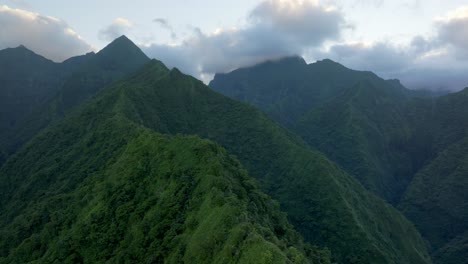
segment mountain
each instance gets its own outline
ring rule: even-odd
[[[352,177],[320,153],[309,148],[302,139],[271,120],[256,108],[216,93],[199,81],[174,69],[170,70],[154,59],[136,73],[125,72],[132,60],[143,62],[144,58],[124,36],[82,63],[78,70],[68,79],[55,97],[15,135],[27,143],[7,160],[0,170],[0,226],[3,263],[35,261],[39,262],[122,261],[157,261],[178,262],[182,259],[216,262],[226,256],[246,257],[253,261],[287,260],[294,262],[307,258],[314,263],[329,262],[327,247],[331,253],[331,261],[342,263],[431,263],[425,243],[411,223],[393,207],[366,190]],[[288,220],[312,247],[304,245],[272,202],[261,191],[278,201],[281,210],[288,214]],[[248,174],[259,182],[260,191],[245,183]],[[324,65],[346,69],[330,61],[323,61]],[[123,51],[130,51],[125,63],[122,59]],[[294,58],[291,65],[301,65],[300,60]],[[114,83],[102,90],[107,80]],[[210,143],[193,135],[216,142]]]
[[[415,225],[431,246],[431,252],[436,263],[465,263],[467,240],[466,220],[468,209],[466,174],[466,149],[468,121],[468,89],[453,94],[437,96],[418,91],[407,90],[396,80],[384,80],[371,73],[346,70],[340,65],[327,60],[312,64],[296,63],[297,67],[285,67],[292,59],[283,61],[269,62],[216,77],[210,85],[214,89],[257,106],[299,135],[312,147],[319,150],[362,183],[365,187],[398,207]],[[324,90],[330,93],[329,97],[315,96]],[[303,70],[313,65],[323,71]],[[290,114],[295,118],[284,121],[281,117]],[[317,80],[305,84],[301,80]],[[313,102],[306,107],[304,101]],[[340,87],[336,83],[348,83]],[[273,76],[270,82],[267,76]],[[299,105],[302,110],[297,112]]]
[[[21,120],[32,114],[36,109],[49,100],[57,93],[64,81],[77,67],[77,60],[73,59],[63,64],[55,63],[29,50],[25,46],[20,46],[16,48],[8,48],[0,51],[0,165],[4,162],[11,152],[7,145],[14,145],[14,143],[8,139],[10,133],[20,127]]]
[[[34,76],[30,77],[18,76],[20,80],[31,79],[31,89],[36,91],[31,98],[45,98],[34,104],[24,102],[32,108],[15,121],[15,125],[10,127],[0,134],[0,150],[3,149],[4,156],[9,156],[41,130],[51,123],[60,119],[74,108],[94,95],[101,89],[113,82],[135,71],[149,62],[149,58],[134,44],[127,37],[121,36],[96,54],[92,53],[67,60],[60,64],[53,64],[55,69],[60,72],[67,72],[63,76],[51,74],[55,78],[57,83],[53,85],[49,83],[43,84],[47,87],[53,87],[52,91],[45,95],[35,83],[40,81]],[[13,112],[24,106],[11,99],[12,104],[5,107]],[[40,72],[41,66],[33,66],[26,72]],[[13,98],[22,98],[22,95],[13,94]],[[21,90],[17,87],[11,87],[14,91]],[[3,60],[0,56],[0,64]],[[6,116],[10,116],[9,112]]]
[[[300,57],[287,57],[276,61],[269,61],[247,68],[238,69],[226,74],[216,74],[209,86],[215,90],[227,96],[256,105],[275,120],[288,127],[295,124],[302,116],[313,108],[332,98],[359,81],[367,79],[374,79],[379,78],[370,72],[354,71],[328,59],[308,64]]]
[[[288,213],[289,220],[304,237],[306,241],[321,247],[327,247],[331,250],[332,258],[341,263],[430,263],[425,244],[411,223],[393,208],[367,191],[351,177],[319,153],[311,150],[296,136],[276,124],[255,108],[225,97],[212,91],[201,82],[174,69],[170,71],[154,60],[137,73],[104,89],[92,103],[82,106],[83,118],[93,120],[94,115],[110,111],[135,124],[155,132],[174,135],[178,134],[195,135],[217,142],[240,160],[250,175],[258,180],[262,190],[280,203],[281,209]],[[14,176],[8,176],[9,190],[22,189],[14,184],[23,184],[31,173],[18,168],[26,166],[40,168],[39,165],[27,165],[36,158],[20,158],[16,154],[4,167],[4,175],[10,175],[14,172],[19,172]],[[47,137],[68,139],[59,148],[65,148],[81,137],[77,134],[70,137],[64,136],[76,130],[87,130],[94,134],[92,125],[99,122],[83,121],[77,128],[62,130]],[[43,139],[28,145],[26,152],[49,153]],[[40,177],[44,177],[61,166],[54,166],[56,160],[46,158],[53,168],[46,169]],[[66,156],[72,159],[80,159],[79,153],[87,154],[86,150],[72,154],[64,153],[58,157]],[[94,171],[93,167],[78,175],[82,178]],[[109,145],[95,147],[105,154]],[[87,147],[92,148],[95,144],[93,139],[89,139]],[[77,176],[72,177],[66,173],[60,177],[71,180]],[[83,109],[94,108],[88,112]],[[32,184],[36,188],[41,184]]]
[[[408,175],[414,171],[394,148],[399,148],[400,141],[404,141],[406,120],[402,114],[402,105],[418,94],[404,88],[397,80],[383,80],[371,72],[351,70],[340,64],[327,59],[307,65],[301,57],[291,57],[276,61],[266,62],[249,68],[239,69],[227,74],[217,74],[210,84],[211,88],[233,98],[253,104],[261,109],[271,117],[302,137],[310,146],[321,151],[361,182],[366,188],[395,204],[399,199],[410,179]],[[398,134],[396,140],[393,134]]]

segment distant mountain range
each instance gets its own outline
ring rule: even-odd
[[[462,263],[467,253],[467,198],[466,159],[468,142],[465,136],[467,91],[440,97],[408,90],[395,80],[386,81],[371,73],[354,71],[330,60],[309,64],[299,57],[286,58],[215,76],[210,88],[198,80],[149,58],[123,35],[99,52],[73,58],[61,63],[54,63],[22,47],[0,51],[0,68],[9,70],[0,74],[0,96],[9,104],[2,104],[0,122],[0,263],[132,262],[167,263],[432,263],[430,253],[435,263]]]

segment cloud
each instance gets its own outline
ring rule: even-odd
[[[359,41],[355,42],[343,41],[342,34],[351,27],[341,10],[331,6],[327,6],[311,0],[264,0],[247,14],[245,24],[240,28],[221,28],[212,33],[205,33],[195,28],[190,36],[177,45],[161,44],[152,44],[142,48],[151,57],[159,58],[170,67],[176,66],[183,71],[207,81],[214,73],[227,72],[240,67],[249,66],[267,60],[292,55],[303,55],[310,61],[329,58],[339,62],[353,69],[373,71],[384,78],[398,78],[410,89],[443,89],[458,90],[468,86],[468,17],[468,7],[462,7],[441,17],[435,18],[431,35],[414,37],[406,43],[397,43],[389,39],[371,42]],[[386,2],[381,0],[356,0],[356,4],[381,6]],[[172,30],[169,22],[164,19],[155,19],[154,22],[165,28]],[[416,0],[409,2],[416,7],[421,1]]]
[[[327,57],[340,62],[349,67],[362,70],[371,70],[385,78],[398,78],[409,88],[415,89],[450,90],[459,90],[468,86],[468,30],[468,7],[463,7],[442,17],[436,18],[434,24],[434,34],[430,37],[415,36],[407,45],[395,45],[388,41],[383,41],[372,43],[366,43],[360,42],[335,44],[325,51],[313,53],[314,58]]]
[[[293,0],[287,1],[269,0],[261,3],[251,12],[250,17],[254,25],[275,30],[284,38],[288,39],[299,46],[319,45],[326,40],[339,39],[342,28],[345,24],[343,16],[340,12],[333,7],[320,6],[317,1],[309,1]]]
[[[172,40],[176,40],[177,39],[177,35],[174,30],[170,23],[169,23],[167,19],[161,18],[157,18],[153,19],[153,22],[156,23],[163,28],[169,31],[171,35]]]
[[[98,35],[101,40],[110,41],[111,41],[121,36],[121,35],[125,35],[133,26],[133,25],[128,19],[122,18],[116,18],[110,25],[105,28],[100,30]]]
[[[0,49],[22,45],[50,59],[57,61],[61,61],[72,56],[83,54],[92,50],[92,47],[88,44],[72,29],[63,21],[53,17],[40,15],[40,14],[20,9],[13,9],[4,5],[0,5]]]
[[[169,66],[176,65],[183,71],[198,77],[215,73],[229,71],[239,67],[250,65],[268,59],[292,55],[301,54],[306,50],[318,47],[327,41],[340,39],[343,30],[347,25],[343,15],[340,10],[329,6],[320,5],[317,1],[307,0],[266,0],[257,5],[247,16],[245,25],[239,28],[221,28],[212,33],[204,33],[196,27],[190,36],[177,45],[154,44],[142,48],[151,57],[160,59]],[[162,26],[170,25],[167,20],[159,19],[154,21]]]
[[[339,44],[332,46],[328,52],[322,55],[324,57],[333,57],[334,59],[343,63],[364,69],[371,69],[380,73],[391,74],[397,70],[406,68],[408,65],[408,58],[410,55],[404,48],[400,48],[384,42],[380,42],[372,44],[358,43]]]
[[[464,59],[468,59],[468,6],[466,7],[462,7],[450,13],[446,17],[437,18],[438,38],[440,42],[448,44],[457,49],[460,55],[464,56]]]
[[[356,43],[340,44],[334,45],[328,50],[319,54],[315,54],[316,57],[326,57],[337,61],[351,68],[361,70],[369,70],[374,72],[384,78],[397,78],[401,80],[404,85],[411,89],[449,90],[456,91],[468,86],[468,61],[460,59],[455,52],[437,39],[432,39],[428,40],[418,36],[413,39],[409,45],[401,46],[393,45],[387,42],[379,42],[370,44],[360,43]]]

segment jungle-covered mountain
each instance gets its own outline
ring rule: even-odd
[[[401,209],[414,223],[431,245],[435,260],[439,263],[463,263],[467,256],[466,241],[468,207],[466,167],[466,130],[468,126],[468,107],[467,89],[447,95],[435,96],[423,92],[406,89],[396,80],[384,80],[370,72],[354,71],[329,60],[306,64],[302,59],[295,57],[265,63],[248,68],[236,70],[230,73],[217,75],[210,85],[214,89],[227,95],[258,106],[270,116],[302,137],[311,147],[319,150],[362,183],[368,189]],[[274,76],[272,81],[266,76]]]
[[[206,263],[230,254],[241,258],[251,240],[244,234],[253,232],[259,244],[252,252],[252,259],[288,259],[295,262],[305,258],[327,263],[327,251],[318,248],[328,247],[332,261],[342,263],[430,263],[426,245],[412,224],[394,208],[361,186],[356,180],[319,152],[311,149],[299,137],[277,124],[256,108],[218,94],[194,78],[183,74],[177,69],[170,70],[154,59],[136,73],[99,91],[96,96],[64,114],[65,118],[47,127],[8,159],[0,171],[2,194],[1,200],[3,260],[20,259],[44,261],[119,260],[132,256],[139,260],[148,258],[168,261],[194,258]],[[242,182],[251,181],[248,175],[256,179],[261,190],[279,202],[279,210],[258,190]],[[311,246],[305,246],[287,223],[278,210],[285,211],[290,222]],[[199,246],[202,235],[212,247]],[[197,233],[200,224],[204,226],[194,240],[188,239]],[[234,247],[225,240],[236,236]],[[172,244],[165,244],[164,237],[171,237]],[[243,216],[224,223],[234,215]],[[245,226],[238,234],[237,224]],[[161,227],[155,223],[165,219]],[[34,249],[34,256],[25,255]],[[44,244],[54,250],[39,247]],[[255,203],[256,198],[266,206]],[[209,228],[219,228],[219,233]],[[198,137],[217,142],[211,143]]]

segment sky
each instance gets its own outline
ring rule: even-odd
[[[207,82],[218,72],[228,72],[240,67],[247,67],[266,60],[301,54],[309,63],[328,57],[352,69],[372,71],[386,79],[400,79],[403,84],[411,89],[458,90],[468,87],[468,0],[462,0],[298,0],[173,0],[169,1],[153,0],[85,0],[77,1],[55,0],[0,0],[0,49],[24,45],[39,54],[58,62],[70,57],[101,49],[114,39],[124,34],[134,41],[150,57],[162,60],[168,67],[175,67]]]

